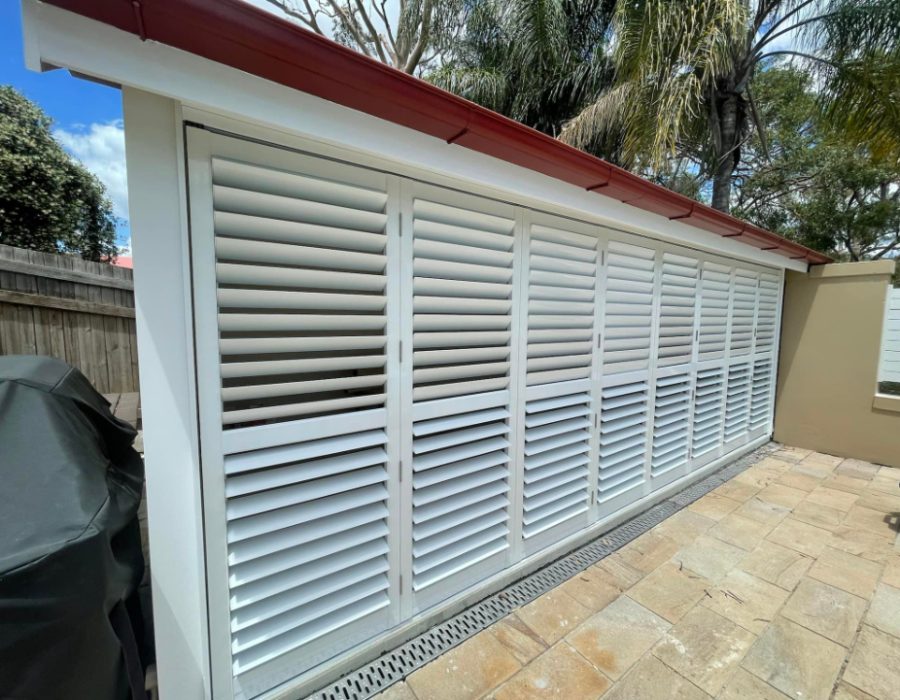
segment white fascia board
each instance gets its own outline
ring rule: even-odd
[[[29,66],[51,64],[107,81],[166,96],[191,107],[363,153],[428,173],[477,183],[493,193],[504,192],[507,199],[546,203],[549,208],[576,211],[599,224],[765,265],[805,272],[808,264],[766,251],[669,219],[533,171],[336,104],[163,44],[141,40],[136,36],[36,0],[23,0],[23,18]],[[499,189],[497,183],[515,183],[515,190]]]

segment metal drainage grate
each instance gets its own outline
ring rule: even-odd
[[[712,474],[605,533],[593,541],[560,558],[403,644],[310,696],[310,700],[364,700],[384,690],[422,666],[546,592],[593,565],[748,468],[781,446],[771,442],[726,465]]]

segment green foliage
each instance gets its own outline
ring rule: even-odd
[[[103,186],[98,179],[64,151],[50,133],[51,121],[40,108],[9,86],[0,86],[0,243],[47,252],[71,253],[96,261],[113,258],[117,251],[115,244],[115,219]]]
[[[425,77],[435,84],[551,135],[557,135],[563,124],[610,84],[612,72],[607,43],[615,0],[483,0],[472,5],[463,37],[453,45],[443,66]]]
[[[745,157],[736,174],[736,214],[840,259],[857,260],[895,256],[900,250],[900,167],[896,162],[876,157],[842,132],[833,130],[817,109],[818,95],[812,90],[812,79],[807,72],[785,67],[761,71],[754,84],[766,144],[756,135],[744,150]]]

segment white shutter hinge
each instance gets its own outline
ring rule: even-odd
[[[602,347],[602,333],[598,333],[597,336],[597,347],[598,349]]]
[[[596,504],[597,500],[597,493],[596,489],[592,491],[591,496],[591,503],[592,505]]]
[[[695,340],[699,340],[699,329],[696,329],[695,332]]]
[[[399,361],[402,365],[403,357],[403,342],[401,339],[398,344],[398,349]]]
[[[399,579],[399,587],[402,591],[403,587],[403,574],[400,574]]]
[[[603,250],[601,252],[601,265],[604,265],[605,263],[605,256],[606,252],[607,251]]]
[[[403,481],[403,459],[399,460],[399,482],[402,483]]]
[[[599,418],[599,413],[597,412],[595,412],[594,428],[596,429],[598,428]]]

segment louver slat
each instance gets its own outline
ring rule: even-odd
[[[684,466],[688,462],[689,416],[691,393],[690,374],[684,374],[657,378],[654,405],[654,415],[651,462],[651,474],[655,477],[674,469]]]
[[[749,354],[752,348],[756,302],[757,280],[756,273],[739,268],[735,270],[731,306],[731,315],[732,323],[730,339],[730,352],[732,357]]]
[[[432,400],[503,389],[509,386],[509,347],[512,305],[513,237],[514,220],[460,206],[454,206],[418,197],[413,202],[414,247],[413,290],[414,401]],[[425,352],[440,348],[444,353]]]
[[[746,364],[729,366],[728,372],[725,413],[724,440],[727,443],[745,436],[748,430],[750,389],[750,366]]]
[[[623,385],[603,388],[601,398],[599,450],[598,501],[608,500],[644,482],[644,468],[646,452],[648,386],[644,380]]]
[[[699,263],[696,259],[664,252],[662,256],[657,365],[664,366],[689,363],[692,357],[694,338],[694,321],[699,271]]]
[[[305,172],[293,172],[216,157],[212,159],[213,197],[224,425],[228,427],[373,408],[385,405],[385,289],[387,198],[384,176],[347,167],[345,182]]]
[[[720,368],[712,368],[698,371],[694,399],[694,409],[692,431],[692,457],[696,458],[704,455],[716,449],[721,443],[722,438],[724,385],[724,371]]]
[[[725,266],[707,261],[703,263],[700,288],[700,321],[698,346],[700,359],[703,360],[723,357],[726,349],[730,291],[730,268]]]
[[[774,346],[776,329],[778,320],[777,315],[778,301],[780,293],[780,280],[776,275],[768,273],[761,273],[759,279],[759,292],[756,337],[756,352],[766,352],[772,350]]]
[[[226,503],[227,531],[232,618],[231,622],[235,672],[240,674],[388,606],[388,556],[386,436],[382,429],[356,435],[343,435],[226,456]]]
[[[609,241],[608,246],[606,268],[605,310],[603,334],[603,373],[616,373],[646,369],[649,365],[650,354],[655,268],[655,251],[616,241]]]
[[[771,358],[763,358],[755,361],[753,365],[749,426],[751,432],[769,425],[771,414],[771,386],[773,362]]]

